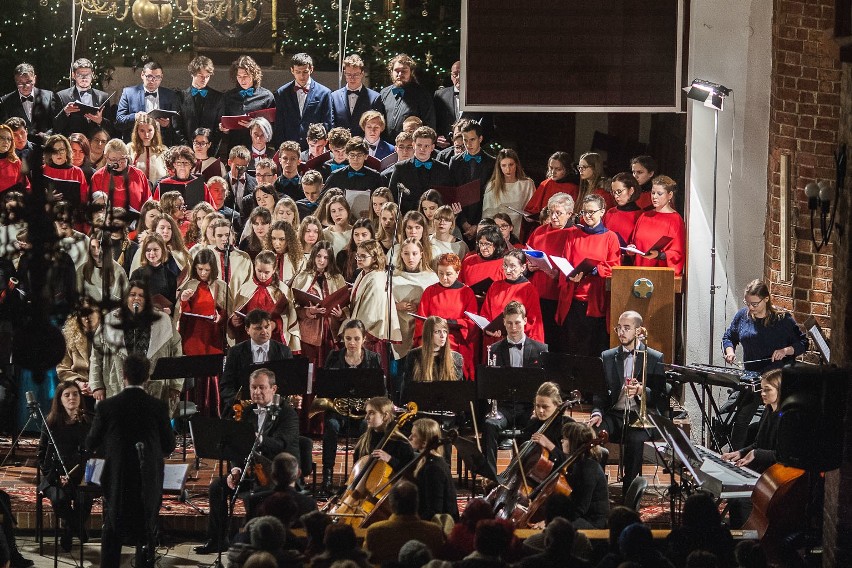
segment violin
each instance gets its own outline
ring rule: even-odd
[[[266,458],[256,451],[254,457],[251,469],[259,485],[264,488],[271,486],[271,461]],[[240,397],[242,388],[241,386],[235,397],[235,402],[232,407],[234,421],[241,422],[245,412],[252,403],[252,400],[241,400]]]
[[[372,453],[361,457],[354,465],[345,490],[339,498],[335,497],[323,508],[324,513],[330,507],[329,514],[340,522],[356,526],[360,526],[364,519],[368,516],[375,506],[390,490],[389,480],[393,474],[393,470],[390,465],[377,458],[373,457]],[[398,417],[393,427],[386,432],[376,449],[383,449],[394,434],[407,422],[416,416],[418,410],[417,403],[409,402],[406,406],[407,411]]]
[[[549,451],[545,449],[539,444],[530,439],[522,447],[504,471],[498,475],[498,484],[485,498],[495,511],[496,518],[509,520],[520,498],[528,494],[530,485],[537,485],[545,480],[550,474],[553,468],[553,464],[549,458]],[[536,433],[543,435],[551,426],[555,420],[561,418],[565,410],[581,400],[581,393],[574,391],[571,399],[564,401],[542,425]]]
[[[602,429],[597,437],[577,448],[558,466],[553,470],[551,474],[532,491],[529,496],[529,504],[527,508],[517,507],[512,516],[512,520],[516,528],[526,528],[542,520],[544,512],[543,505],[552,494],[557,493],[570,496],[573,490],[567,480],[566,475],[567,470],[581,457],[595,446],[602,445],[608,442],[608,433]]]

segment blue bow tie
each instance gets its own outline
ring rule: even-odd
[[[392,91],[392,94],[398,97],[404,97],[405,91],[406,90],[402,87],[393,87],[391,91]]]
[[[330,165],[330,169],[332,173],[338,170],[347,166],[348,164],[344,163],[340,164],[335,163],[331,163]]]
[[[317,208],[319,203],[317,202],[311,202],[306,199],[304,200],[300,200],[300,204],[309,209],[313,209]]]
[[[419,159],[415,158],[414,160],[414,164],[416,168],[424,167],[428,170],[431,170],[433,163],[431,160],[427,161],[420,161]]]
[[[365,176],[365,172],[355,171],[351,171],[351,169],[348,173],[347,177],[349,178],[361,176]]]
[[[199,95],[202,97],[206,97],[208,93],[208,89],[206,88],[200,89],[193,87],[191,87],[191,96],[194,96]]]
[[[482,157],[482,156],[478,154],[476,155],[472,155],[468,153],[464,153],[464,162],[468,162],[472,160],[476,162],[477,164],[481,163]]]
[[[248,88],[240,90],[239,92],[240,96],[245,97],[253,96],[255,93],[255,91],[253,87]]]
[[[298,186],[300,182],[300,176],[296,176],[292,178],[287,178],[282,176],[280,179],[281,180],[281,184],[285,186],[292,185]]]

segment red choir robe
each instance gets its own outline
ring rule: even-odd
[[[478,254],[470,254],[462,260],[462,266],[458,280],[472,288],[489,277],[494,282],[505,279],[505,274],[502,268],[502,258],[491,260],[485,260]],[[485,296],[481,295],[480,301]]]
[[[548,178],[541,182],[535,191],[524,209],[525,212],[536,217],[543,209],[545,209],[550,198],[557,193],[563,192],[569,194],[574,198],[578,195],[579,189],[578,185],[568,180],[556,181],[550,178]]]
[[[609,308],[605,287],[606,279],[612,275],[612,267],[620,265],[621,253],[619,242],[615,233],[599,226],[604,232],[589,233],[583,228],[576,226],[567,230],[569,234],[566,240],[563,256],[575,267],[586,259],[597,261],[597,275],[585,274],[578,284],[567,279],[564,274],[560,274],[560,292],[557,313],[557,322],[561,325],[564,321],[573,300],[588,302],[587,317],[607,317]]]
[[[225,308],[225,283],[219,279],[210,284],[193,279],[187,282],[178,293],[178,297],[183,290],[193,290],[193,296],[187,301],[179,301],[178,306],[178,329],[181,336],[184,355],[196,355],[217,354],[223,352],[223,334],[226,317]],[[206,379],[200,378],[196,385],[193,401],[200,405],[204,414],[208,416],[218,416],[220,405],[217,376],[213,376]],[[195,314],[209,316],[217,313],[221,319],[218,322],[185,314]]]
[[[142,204],[150,198],[150,187],[148,179],[142,171],[132,166],[127,166],[126,171],[128,182],[125,188],[124,173],[113,175],[104,167],[96,171],[92,176],[90,187],[90,194],[96,191],[102,191],[110,195],[110,176],[114,181],[114,205],[137,211],[141,209]],[[89,195],[86,195],[85,203],[89,201]]]
[[[648,259],[636,254],[634,262],[635,266],[660,267],[668,267],[673,269],[676,276],[682,276],[686,258],[685,223],[678,212],[660,213],[652,210],[643,213],[637,221],[631,240],[638,250],[647,251],[664,235],[669,236],[673,240],[662,249],[666,256],[665,260],[655,259]]]
[[[517,301],[524,305],[527,311],[527,323],[525,327],[525,334],[534,340],[544,343],[544,330],[539,295],[534,285],[524,277],[513,282],[506,280],[495,282],[487,292],[480,314],[491,322],[500,315],[507,304],[512,301]],[[501,339],[483,334],[483,343],[485,348]]]
[[[89,192],[88,183],[84,173],[81,168],[71,165],[59,167],[51,165],[45,165],[43,171],[44,175],[51,178],[56,179],[74,181],[80,183],[80,203],[84,205],[87,203]]]
[[[653,209],[653,205],[651,199],[651,191],[649,190],[647,191],[640,191],[639,196],[634,196],[636,205],[641,209],[646,211]]]
[[[425,288],[416,313],[424,318],[433,315],[450,320],[449,338],[451,349],[459,352],[463,356],[464,376],[469,380],[474,380],[478,349],[479,330],[476,325],[464,312],[477,313],[478,309],[477,300],[471,288],[459,281],[449,288],[437,283]],[[413,347],[422,345],[423,320],[417,318],[413,339]]]
[[[528,240],[529,247],[544,252],[549,255],[562,256],[568,234],[568,229],[554,229],[549,223],[536,228],[530,236]],[[557,300],[559,296],[559,284],[558,279],[550,276],[541,270],[531,272],[530,281],[536,288],[541,299],[550,300]]]
[[[326,355],[335,348],[335,342],[342,319],[335,318],[329,310],[323,315],[319,315],[315,318],[309,318],[306,309],[310,306],[302,306],[296,302],[296,313],[299,324],[301,342],[306,356],[318,367],[324,365]],[[297,289],[324,298],[347,285],[341,275],[332,276],[326,275],[321,279],[312,271],[302,271],[292,280],[292,288]]]
[[[29,184],[28,179],[21,175],[21,169],[22,163],[20,159],[13,162],[8,159],[0,159],[0,191],[5,191],[19,183],[24,184],[29,188]],[[82,198],[88,199],[88,195],[84,196],[81,195]]]
[[[603,223],[606,228],[616,233],[622,246],[626,246],[629,242],[639,216],[643,213],[642,209],[632,202],[628,202],[624,207],[619,206],[607,209],[602,220]]]
[[[240,287],[233,302],[234,309],[229,316],[238,311],[245,315],[254,309],[260,309],[269,312],[275,325],[271,339],[283,343],[289,347],[294,354],[300,352],[301,348],[298,323],[295,310],[288,287],[284,283],[278,282],[273,283],[274,277],[262,283],[253,275],[251,280]],[[237,343],[245,341],[249,339],[244,326],[236,327],[232,325],[229,318],[228,325],[228,330]],[[287,301],[279,304],[283,297]]]
[[[197,178],[193,175],[190,179],[182,180],[172,177],[161,178],[158,183],[153,193],[152,198],[156,200],[160,200],[160,184],[165,182],[166,183],[185,186],[195,179]],[[205,182],[204,189],[204,201],[212,205],[214,204],[212,197]],[[180,191],[184,195],[185,189]]]

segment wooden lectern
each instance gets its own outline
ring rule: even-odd
[[[675,278],[674,272],[671,268],[620,266],[613,268],[610,283],[611,298],[610,305],[610,320],[613,326],[617,324],[619,316],[625,311],[633,310],[641,314],[644,320],[644,327],[648,330],[647,345],[664,353],[665,362],[672,363],[675,350],[675,295],[681,292],[681,277]],[[615,348],[619,343],[616,333],[610,328],[610,346]]]

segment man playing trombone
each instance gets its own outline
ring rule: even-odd
[[[597,431],[607,430],[611,441],[620,441],[623,467],[623,496],[627,494],[630,484],[641,472],[644,443],[656,436],[653,425],[647,420],[647,410],[658,412],[657,403],[665,400],[665,384],[662,353],[647,347],[644,341],[646,334],[641,315],[633,310],[622,313],[615,328],[620,345],[601,353],[607,389],[605,396],[594,394],[594,406],[589,422]]]

